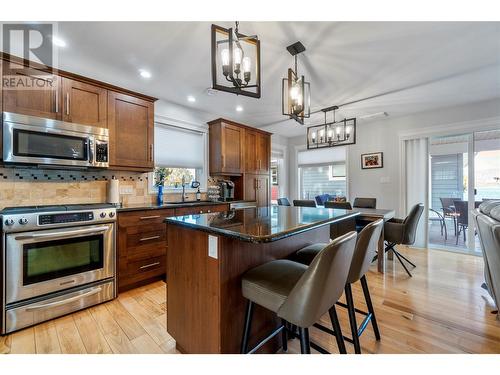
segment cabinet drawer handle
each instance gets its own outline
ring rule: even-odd
[[[225,168],[225,159],[224,155],[221,155],[222,167]]]
[[[160,215],[153,215],[151,216],[145,216],[138,218],[141,220],[146,220],[160,218]]]
[[[153,161],[153,144],[150,144],[150,154],[149,161]]]
[[[69,93],[66,93],[66,115],[69,115],[70,114],[70,110],[69,105],[70,107],[70,102]]]
[[[139,269],[144,269],[159,265],[161,263],[159,262],[155,262],[153,263],[141,266]]]
[[[147,241],[157,239],[161,238],[160,237],[159,235],[155,235],[157,236],[145,237],[140,239],[139,241]]]

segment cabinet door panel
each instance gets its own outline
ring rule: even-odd
[[[256,199],[258,208],[259,207],[268,206],[270,203],[270,193],[269,176],[258,176],[257,179],[257,194]]]
[[[153,141],[154,137],[153,110],[153,103],[130,96],[108,91],[108,126],[110,133],[110,166],[141,168],[147,170],[152,170],[154,165],[153,160]]]
[[[256,201],[257,199],[257,179],[255,174],[245,174],[244,183],[244,200],[251,201]]]
[[[257,140],[258,134],[255,132],[249,130],[245,130],[245,172],[250,173],[256,173],[258,165],[257,164]]]
[[[63,120],[69,122],[100,127],[107,127],[107,90],[90,84],[84,83],[70,79],[62,78],[63,106]]]
[[[257,145],[256,149],[257,169],[259,173],[269,173],[270,164],[270,137],[267,135],[259,133],[257,136]]]
[[[4,61],[3,64],[3,111],[16,113],[52,119],[61,119],[61,102],[60,93],[61,79],[59,76],[47,73],[33,68],[23,67],[22,65]]]
[[[243,153],[244,149],[243,145],[244,135],[244,129],[240,127],[222,123],[221,132],[222,160],[222,171],[228,173],[242,173],[244,169],[243,162]]]

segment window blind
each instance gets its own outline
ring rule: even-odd
[[[205,155],[205,140],[204,133],[161,124],[155,124],[155,153],[155,166],[160,167],[187,168],[203,168]]]
[[[331,147],[315,150],[306,150],[298,152],[298,166],[323,164],[327,164],[337,162],[346,161],[346,147]]]

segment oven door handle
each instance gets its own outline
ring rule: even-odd
[[[101,226],[99,227],[87,228],[83,229],[71,230],[58,232],[48,233],[36,233],[28,235],[24,235],[16,236],[14,240],[38,239],[41,238],[45,239],[66,237],[75,235],[86,234],[99,234],[104,232],[110,228],[107,226]]]
[[[67,304],[86,297],[96,294],[102,291],[102,287],[95,287],[85,291],[85,292],[75,296],[58,301],[42,304],[27,307],[25,310],[26,312],[39,310],[42,309],[55,307]]]

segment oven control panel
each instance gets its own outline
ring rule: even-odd
[[[112,222],[116,221],[116,209],[109,207],[89,210],[60,211],[32,212],[28,212],[12,214],[5,214],[0,216],[0,224],[2,232],[6,233],[19,232],[26,232],[32,230],[38,230],[50,228],[66,227],[91,224],[100,223]]]
[[[38,216],[38,224],[41,225],[59,224],[66,223],[79,222],[92,221],[94,218],[94,212],[77,212],[75,213],[66,213],[46,214],[42,214]]]

